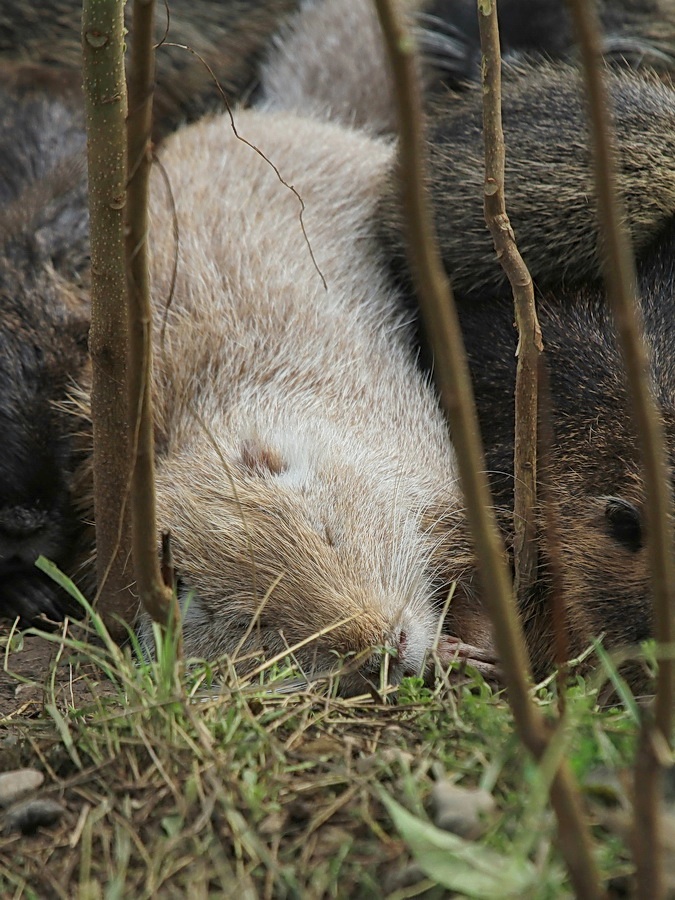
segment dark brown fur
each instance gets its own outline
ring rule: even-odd
[[[651,603],[643,511],[644,493],[636,435],[632,424],[622,360],[601,279],[597,230],[590,200],[593,191],[578,72],[570,65],[543,63],[518,66],[505,85],[505,124],[507,131],[507,204],[521,250],[532,271],[538,291],[550,387],[553,434],[550,467],[550,498],[559,519],[560,546],[572,655],[583,651],[592,636],[604,635],[607,645],[635,644],[651,634]],[[516,337],[508,288],[503,285],[487,231],[480,235],[482,210],[474,197],[472,218],[468,213],[467,183],[478,193],[482,180],[482,160],[473,141],[480,142],[477,110],[467,111],[478,99],[469,94],[466,109],[432,109],[430,184],[437,210],[445,260],[455,284],[461,323],[469,358],[494,495],[507,540],[511,530],[513,470],[513,401]],[[621,184],[639,259],[639,288],[651,361],[651,373],[675,473],[675,171],[672,153],[675,140],[675,92],[664,84],[628,71],[609,75],[620,147]],[[548,605],[551,587],[548,553],[540,521],[540,578],[522,610],[537,676],[544,674],[553,661],[552,629]],[[460,589],[472,601],[459,608],[453,631],[466,641],[478,644],[485,619],[480,617],[477,579],[466,574],[471,568],[469,547],[453,531],[446,540],[447,578],[464,577]]]
[[[628,66],[658,72],[669,79],[675,67],[675,3],[671,0],[596,0],[596,6],[602,28],[602,49],[607,62],[619,68]],[[573,61],[577,58],[574,34],[565,0],[500,0],[498,7],[502,56],[508,62],[544,56],[549,60]],[[422,51],[454,85],[480,80],[480,51],[476,4],[471,0],[432,0],[424,18],[426,28],[422,36]]]
[[[86,356],[88,247],[82,123],[76,104],[66,95],[30,90],[13,71],[0,84],[0,117],[4,126],[0,141],[0,430],[4,441],[0,464],[0,614],[22,617],[27,622],[43,612],[52,618],[60,616],[62,600],[52,582],[35,569],[34,561],[40,553],[62,564],[67,560],[75,524],[70,496],[71,444],[64,421],[51,403],[64,399],[71,377],[76,376]]]
[[[167,4],[157,3],[155,34],[158,42],[163,41],[156,54],[155,133],[161,137],[183,121],[195,119],[209,108],[222,107],[221,95],[210,68],[230,100],[238,98],[255,87],[259,63],[270,38],[287,16],[297,8],[299,0],[267,0],[257,3],[246,0],[171,0]],[[4,0],[0,7],[0,57],[6,61],[36,64],[54,69],[60,79],[71,76],[79,84],[81,80],[81,0],[51,0],[36,5],[17,0]],[[189,46],[195,53],[176,47],[169,47],[169,42]],[[130,25],[130,3],[127,7],[127,26]]]
[[[505,183],[508,214],[521,252],[537,287],[580,284],[600,277],[600,265],[593,171],[579,69],[569,64],[540,62],[507,68],[503,85],[503,122],[507,149]],[[470,88],[461,100],[435,100],[429,106],[428,127],[430,166],[429,180],[443,257],[455,288],[463,292],[489,288],[508,292],[505,277],[496,257],[483,214],[483,178],[482,100],[479,88]],[[657,236],[675,206],[675,92],[660,81],[626,71],[606,72],[613,106],[619,162],[619,182],[635,247],[639,253]],[[405,258],[404,227],[396,183],[392,182],[377,219],[388,248],[400,262]]]

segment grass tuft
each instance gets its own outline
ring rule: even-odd
[[[39,795],[59,800],[67,810],[60,823],[31,837],[0,833],[0,897],[203,897],[282,898],[446,896],[449,888],[473,897],[511,896],[549,898],[565,896],[570,890],[555,844],[555,825],[547,804],[548,781],[558,755],[567,755],[580,782],[589,784],[587,800],[600,844],[600,864],[605,878],[624,878],[632,869],[624,839],[607,826],[606,804],[626,804],[621,781],[634,753],[637,729],[630,692],[612,707],[601,707],[598,679],[576,677],[567,690],[566,712],[543,766],[535,766],[519,745],[505,698],[473,672],[440,673],[432,686],[418,678],[405,679],[395,694],[340,698],[331,679],[308,685],[289,657],[238,681],[229,662],[180,664],[174,637],[156,632],[156,658],[144,658],[134,636],[122,650],[111,642],[98,615],[84,602],[89,619],[52,634],[10,629],[0,636],[5,663],[0,692],[1,753],[4,768],[32,765],[47,776]],[[470,841],[435,827],[431,796],[435,783],[444,779],[465,788],[481,788],[492,795],[497,807],[479,840]],[[555,722],[558,699],[547,687],[539,687],[535,699],[547,718]],[[609,773],[619,787],[597,789],[597,772]]]

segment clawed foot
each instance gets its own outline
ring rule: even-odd
[[[475,668],[487,681],[496,682],[501,682],[501,672],[499,668],[497,659],[493,650],[479,647],[465,643],[453,636],[443,635],[439,641],[436,652],[442,665],[446,666],[455,661],[460,661]]]
[[[36,570],[29,573],[19,573],[3,578],[0,582],[0,616],[12,619],[19,617],[23,628],[33,624],[46,625],[64,620],[64,597],[54,583],[43,574]]]

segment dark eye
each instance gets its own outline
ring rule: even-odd
[[[605,515],[610,535],[627,549],[636,553],[643,546],[641,518],[638,509],[630,503],[618,498],[609,498],[606,503],[605,510]]]

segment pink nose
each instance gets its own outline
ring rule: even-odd
[[[401,630],[398,637],[398,641],[395,647],[397,654],[393,660],[394,668],[401,677],[413,676],[419,674],[417,667],[412,664],[409,658],[408,649],[408,636],[406,631]]]

